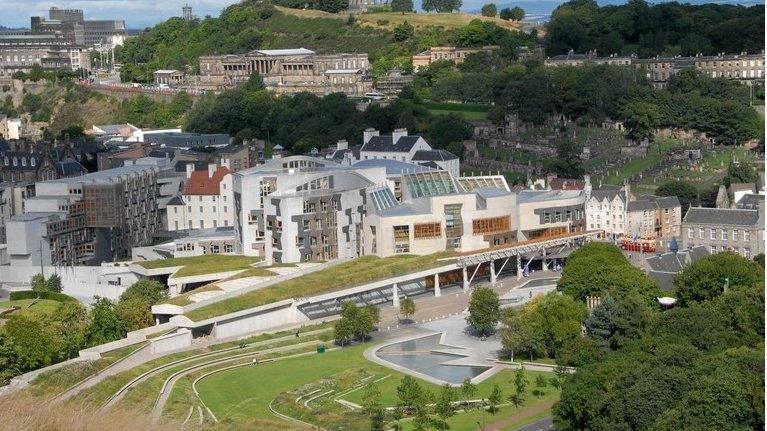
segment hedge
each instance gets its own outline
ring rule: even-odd
[[[41,292],[37,292],[30,290],[26,290],[24,291],[15,291],[10,293],[10,300],[15,301],[15,300],[34,299],[45,299],[63,302],[76,301],[76,299],[68,295],[56,292],[49,291]]]

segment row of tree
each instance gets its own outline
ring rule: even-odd
[[[523,9],[517,6],[510,8],[502,8],[499,13],[497,7],[495,3],[490,3],[483,5],[480,12],[483,16],[490,17],[495,17],[497,16],[504,20],[520,21],[524,19],[525,13]]]
[[[596,49],[601,55],[620,54],[627,55],[636,54],[644,58],[660,55],[715,55],[722,52],[735,54],[745,51],[756,53],[764,49],[764,5],[746,6],[718,4],[682,4],[675,2],[664,2],[650,5],[645,0],[632,0],[622,5],[608,4],[601,6],[594,0],[571,0],[555,9],[546,27],[545,47],[548,55],[563,54],[571,50],[582,53]]]

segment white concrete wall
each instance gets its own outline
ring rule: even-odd
[[[279,326],[294,324],[309,321],[308,317],[299,312],[292,304],[286,304],[281,307],[267,311],[260,311],[252,314],[219,321],[215,324],[214,335],[216,339],[223,339],[242,335]]]
[[[62,293],[69,295],[86,304],[90,304],[95,296],[104,297],[115,300],[132,284],[138,280],[138,276],[130,271],[125,267],[99,266],[57,267],[46,266],[43,271],[46,278],[54,273],[58,274],[62,281]],[[0,283],[29,283],[32,276],[41,272],[40,266],[0,266]]]
[[[181,329],[174,333],[166,335],[152,340],[150,346],[150,350],[152,354],[156,354],[183,349],[192,345],[192,332],[187,329]]]

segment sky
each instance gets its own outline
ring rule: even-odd
[[[29,28],[31,16],[47,16],[47,12],[50,7],[84,9],[85,19],[123,19],[128,29],[142,29],[175,16],[180,16],[182,6],[187,3],[193,7],[193,13],[200,18],[206,15],[217,16],[223,8],[239,0],[44,0],[0,0],[0,25],[15,28]],[[519,5],[530,14],[546,14],[565,0],[494,0],[498,5]],[[475,11],[491,0],[463,0],[463,10]],[[722,2],[759,3],[757,0],[711,0]],[[598,0],[599,4],[610,3],[622,3],[626,0]],[[696,4],[707,0],[690,0]],[[414,0],[415,5],[420,6],[420,0]]]

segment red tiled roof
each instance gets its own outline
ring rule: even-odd
[[[199,170],[192,172],[191,177],[186,181],[183,194],[188,195],[215,195],[219,194],[220,188],[220,183],[225,175],[229,174],[230,170],[226,167],[218,167],[210,179],[208,176],[208,170]]]
[[[585,185],[585,181],[576,179],[557,178],[553,178],[550,182],[550,188],[553,190],[583,190]]]

